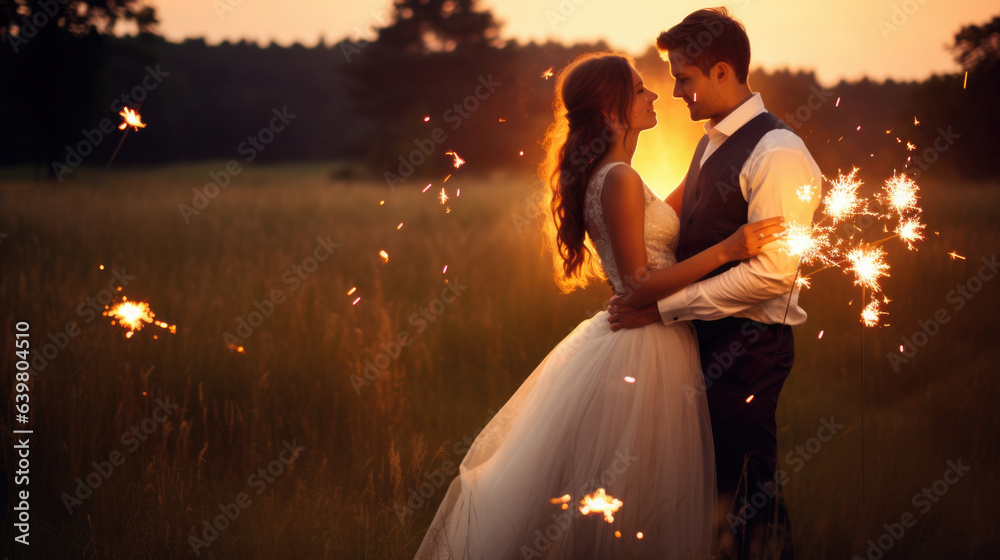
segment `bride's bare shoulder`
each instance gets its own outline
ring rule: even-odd
[[[616,165],[609,170],[605,178],[603,190],[601,194],[602,201],[607,201],[642,194],[644,185],[641,177],[635,169],[625,163],[624,165]]]

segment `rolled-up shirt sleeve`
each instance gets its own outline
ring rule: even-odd
[[[696,319],[713,320],[735,315],[745,316],[765,322],[780,322],[783,318],[774,314],[774,309],[796,303],[797,293],[791,294],[799,257],[787,254],[779,241],[769,245],[765,251],[714,277],[694,283],[656,303],[664,323]],[[819,204],[822,179],[818,167],[799,137],[790,131],[780,130],[767,134],[739,174],[741,189],[748,204],[748,223],[780,215],[788,223],[794,222],[808,227]],[[778,298],[781,305],[763,306],[755,312],[749,309]],[[801,187],[809,186],[807,197]]]

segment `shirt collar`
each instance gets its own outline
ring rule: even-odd
[[[753,94],[716,125],[712,126],[709,121],[704,124],[705,133],[714,138],[720,134],[729,137],[752,119],[762,113],[767,112],[762,100],[759,92]]]

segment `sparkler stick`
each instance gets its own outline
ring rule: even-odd
[[[146,124],[141,121],[141,117],[137,111],[142,105],[141,101],[135,111],[126,106],[119,114],[125,120],[118,127],[124,132],[105,169],[106,171],[110,168],[128,133],[130,127],[134,130],[141,128],[145,128]]]
[[[792,284],[792,290],[813,274],[831,268],[839,268],[849,263],[847,270],[855,273],[855,283],[862,287],[861,302],[865,301],[869,289],[874,293],[880,292],[879,278],[888,275],[889,266],[884,259],[885,253],[881,246],[890,239],[899,238],[912,250],[915,242],[923,239],[922,231],[925,226],[917,219],[921,210],[917,205],[917,184],[905,174],[896,174],[885,182],[882,195],[875,198],[889,209],[884,213],[876,213],[869,209],[868,201],[860,198],[857,191],[862,182],[855,178],[859,169],[855,168],[832,181],[830,191],[824,199],[823,218],[810,228],[788,223],[783,241],[785,251],[790,255],[799,255]],[[862,241],[848,250],[841,250],[840,240],[831,243],[832,227],[823,225],[829,218],[833,225],[844,223],[856,229],[859,234],[864,232],[847,221],[859,215],[869,215],[881,219],[897,218],[898,222],[893,234],[873,242],[866,243]],[[861,372],[860,389],[861,411],[861,491],[863,503],[865,494],[864,392],[865,388],[865,327],[878,325],[880,316],[886,314],[879,310],[879,302],[873,298],[861,311]],[[825,265],[807,274],[801,274],[802,263],[817,260]],[[790,294],[777,336],[779,345],[791,300]],[[808,201],[811,195],[809,186],[803,186],[796,191],[801,200]],[[772,368],[776,360],[777,346],[772,357]],[[821,238],[813,237],[817,232]]]
[[[146,124],[141,121],[141,117],[137,111],[141,108],[142,102],[140,102],[135,110],[125,107],[119,114],[124,120],[118,127],[124,131],[110,159],[105,168],[105,172],[109,170],[128,134],[130,127],[135,130],[146,127]],[[77,227],[84,217],[84,211],[88,208],[91,201],[98,186],[96,184],[91,190],[86,201],[80,210],[80,215],[73,227]]]

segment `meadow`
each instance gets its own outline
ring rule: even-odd
[[[603,309],[610,294],[606,284],[568,295],[559,294],[539,238],[534,179],[510,173],[478,177],[458,172],[447,184],[449,199],[444,205],[414,177],[392,192],[378,180],[355,179],[332,163],[247,168],[187,221],[180,209],[224,162],[101,172],[82,169],[66,184],[38,182],[10,171],[0,178],[0,239],[3,371],[12,371],[15,322],[28,321],[33,348],[55,345],[32,366],[31,549],[12,545],[11,523],[3,526],[11,558],[274,558],[411,559],[470,441],[553,346],[582,320]],[[800,299],[810,319],[795,330],[797,358],[778,409],[779,462],[791,479],[786,488],[796,550],[801,558],[993,558],[1000,536],[996,527],[1000,381],[996,337],[999,280],[984,262],[997,262],[999,187],[928,177],[920,185],[928,236],[915,252],[892,240],[882,328],[861,327],[861,290],[840,270],[818,272]],[[177,333],[150,324],[131,337],[88,304],[111,296],[144,302]],[[3,415],[4,492],[10,497],[14,462],[12,413]],[[905,343],[917,350],[904,362],[886,357]],[[0,387],[2,402],[12,403],[13,382]],[[969,467],[956,479],[949,462]]]

